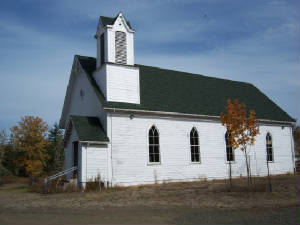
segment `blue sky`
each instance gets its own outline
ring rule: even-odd
[[[270,98],[293,117],[300,120],[300,77],[299,56],[300,44],[299,40],[300,0],[253,0],[249,1],[235,0],[129,0],[110,1],[90,0],[83,1],[67,0],[20,0],[18,1],[1,1],[0,14],[0,94],[1,98],[0,115],[0,129],[8,129],[19,121],[21,116],[32,115],[41,117],[50,125],[59,120],[72,64],[73,56],[77,54],[96,57],[96,45],[94,37],[99,16],[116,16],[118,12],[123,12],[126,19],[130,21],[136,31],[135,38],[135,62],[142,64],[208,75],[223,78],[253,83]]]

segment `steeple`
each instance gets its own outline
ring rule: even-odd
[[[132,28],[130,24],[124,17],[121,12],[114,18],[100,16],[96,34],[95,37],[97,40],[97,68],[101,67],[103,64],[108,62],[113,63],[125,65],[134,65],[134,38],[133,36],[135,32]]]
[[[95,37],[97,41],[97,66],[96,71],[92,74],[107,101],[140,104],[140,91],[139,72],[139,68],[134,65],[134,38],[133,36],[135,32],[128,21],[123,16],[121,12],[114,18],[104,17],[100,17]]]

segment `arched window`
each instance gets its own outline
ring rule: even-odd
[[[271,133],[267,133],[266,138],[266,145],[267,161],[269,162],[273,162],[274,159],[273,154],[272,139],[271,135],[269,134]]]
[[[229,135],[227,131],[225,135],[226,149],[226,157],[228,162],[233,161],[234,161],[234,151],[229,139],[230,137],[230,133]]]
[[[159,143],[159,134],[157,129],[154,125],[150,128],[149,132],[148,137],[149,135],[149,162],[152,163],[159,163],[160,161]]]
[[[126,33],[121,31],[116,31],[115,34],[115,62],[119,64],[126,64],[127,62],[127,48],[126,37]]]
[[[199,138],[198,133],[195,127],[193,127],[190,133],[190,140],[191,156],[191,162],[200,162],[200,155],[199,142]]]

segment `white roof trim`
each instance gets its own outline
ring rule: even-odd
[[[130,28],[129,25],[128,25],[126,20],[122,13],[120,12],[117,17],[118,18],[122,18],[121,19],[126,28],[129,33],[135,33],[135,30]],[[108,25],[106,26],[108,27],[112,27],[114,26]],[[117,19],[114,21],[116,22]]]
[[[109,144],[110,142],[94,141],[78,141],[83,144],[89,144],[87,145],[92,144]]]
[[[115,112],[123,112],[142,113],[148,114],[163,115],[170,116],[187,117],[202,118],[206,119],[219,120],[220,118],[220,116],[205,115],[195,114],[182,113],[174,112],[155,111],[145,110],[127,109],[123,109],[107,107],[103,107],[103,109],[108,111]],[[281,121],[262,119],[259,119],[259,122],[264,123],[271,123],[285,125],[292,126],[296,123],[295,122]]]
[[[66,124],[67,119],[68,120],[67,116],[69,112],[70,103],[71,99],[71,95],[73,87],[74,82],[75,80],[75,76],[81,72],[82,71],[84,71],[76,55],[75,54],[72,67],[67,88],[65,97],[62,111],[60,120],[59,125],[61,128],[65,128]]]

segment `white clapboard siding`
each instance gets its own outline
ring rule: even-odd
[[[99,145],[97,146],[83,146],[82,149],[82,181],[83,183],[91,181],[94,181],[99,177],[103,183],[107,181],[107,151],[107,146],[105,145]]]
[[[131,67],[120,65],[115,64],[113,65],[109,64],[105,64],[101,69],[94,72],[93,76],[105,97],[107,101],[122,102],[140,104],[140,88],[139,71],[139,67]]]
[[[116,185],[133,185],[167,181],[186,180],[191,180],[205,178],[209,179],[228,178],[229,165],[226,161],[226,154],[225,141],[224,137],[226,130],[220,123],[197,120],[177,119],[173,118],[145,117],[136,115],[133,119],[129,119],[129,115],[123,116],[113,116],[111,121],[112,137],[110,137],[112,142],[112,157],[113,167],[112,182]],[[272,174],[277,174],[293,172],[293,167],[291,147],[292,141],[290,134],[290,126],[283,129],[279,126],[260,126],[260,132],[255,145],[251,147],[250,158],[252,175],[266,175],[267,171],[266,162],[266,155],[265,136],[267,132],[271,133],[273,138],[274,158],[274,162],[270,164],[270,170]],[[152,125],[156,126],[160,135],[160,152],[161,160],[160,164],[148,164],[148,132]],[[190,146],[189,133],[194,126],[197,129],[199,134],[201,163],[191,163],[190,158]],[[232,165],[232,172],[233,176],[246,176],[246,172],[245,159],[243,153],[239,150],[235,150],[235,161]]]
[[[106,112],[102,109],[102,105],[97,96],[93,88],[88,80],[87,76],[84,71],[79,71],[75,76],[71,95],[69,109],[68,113],[67,118],[71,115],[90,116],[98,116],[103,126],[104,130],[106,130]]]

